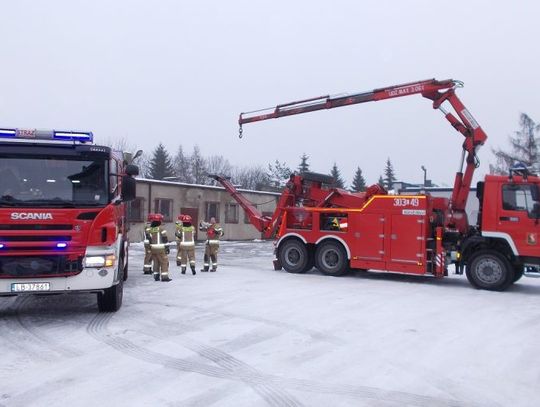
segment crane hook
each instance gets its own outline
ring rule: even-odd
[[[239,138],[241,139],[243,136],[243,129],[241,124],[239,127]]]

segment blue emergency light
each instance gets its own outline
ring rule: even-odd
[[[56,244],[56,247],[59,248],[65,248],[67,247],[67,243],[63,242],[60,242]]]
[[[69,131],[48,130],[30,129],[12,129],[0,128],[0,138],[28,139],[49,140],[77,141],[82,142],[93,142],[93,132]]]

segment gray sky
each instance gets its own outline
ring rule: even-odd
[[[488,141],[479,154],[482,164],[476,175],[487,173],[489,163],[494,161],[490,147],[507,146],[507,136],[517,129],[521,111],[540,121],[539,53],[536,45],[540,37],[539,4],[534,1],[493,1],[455,0],[451,2],[381,0],[215,1],[55,0],[43,1],[1,1],[0,47],[3,61],[0,78],[0,126],[93,130],[99,141],[125,137],[135,146],[150,152],[160,140],[174,153],[180,143],[189,153],[197,143],[204,155],[221,154],[237,165],[264,164],[278,159],[295,168],[304,152],[310,156],[311,170],[328,173],[335,160],[349,184],[358,165],[371,185],[383,172],[386,157],[390,157],[399,179],[419,183],[424,175],[419,166],[425,165],[433,182],[451,185],[459,161],[462,138],[427,101],[418,95],[245,125],[242,141],[237,136],[238,113],[318,95],[366,91],[379,87],[430,78],[463,80],[466,86],[457,93],[488,134]]]

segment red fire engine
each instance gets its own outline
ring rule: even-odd
[[[470,225],[465,210],[474,171],[478,167],[477,152],[488,137],[454,92],[463,83],[453,80],[438,81],[433,79],[376,89],[369,92],[336,97],[324,96],[283,104],[271,109],[241,114],[239,120],[241,137],[243,124],[326,109],[417,94],[431,100],[434,108],[442,111],[449,122],[464,138],[460,169],[456,175],[451,198],[434,197],[427,193],[415,195],[389,195],[382,187],[375,185],[360,194],[328,186],[334,181],[330,176],[312,173],[292,174],[282,194],[272,217],[265,217],[239,193],[225,177],[213,175],[232,195],[247,213],[252,223],[266,237],[277,236],[275,268],[295,273],[304,273],[314,266],[324,274],[337,276],[345,274],[350,269],[374,270],[409,274],[442,277],[448,274],[448,266],[453,263],[457,274],[465,273],[473,287],[491,290],[503,290],[524,275],[539,276],[540,250],[538,239],[540,208],[539,178],[529,173],[526,168],[516,168],[507,176],[486,176],[484,181],[478,183],[479,214],[476,224]],[[449,103],[455,114],[442,107],[445,102]]]
[[[122,303],[123,283],[128,273],[128,242],[125,203],[135,198],[135,180],[132,176],[138,174],[138,167],[128,163],[130,157],[108,147],[94,145],[92,132],[0,128],[0,296],[27,294],[49,294],[79,292],[97,293],[99,311],[117,311]]]

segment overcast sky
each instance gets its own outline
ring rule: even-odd
[[[376,182],[389,156],[400,181],[422,182],[421,164],[427,168],[429,178],[440,185],[451,185],[459,163],[462,136],[450,127],[440,112],[433,110],[429,100],[416,96],[346,107],[246,125],[243,139],[238,139],[238,113],[318,95],[366,91],[389,85],[430,78],[463,80],[466,86],[457,93],[487,133],[489,139],[479,155],[482,163],[476,175],[483,175],[494,161],[490,148],[507,146],[507,136],[517,129],[521,111],[540,122],[539,17],[540,6],[537,1],[455,0],[450,2],[390,0],[206,1],[91,0],[2,1],[0,6],[1,24],[0,126],[92,130],[100,141],[121,138],[150,153],[160,140],[173,154],[181,143],[189,153],[196,143],[204,155],[221,154],[237,165],[266,164],[278,159],[295,168],[305,152],[313,171],[328,172],[335,161],[349,184],[356,168],[360,166],[369,184]]]

